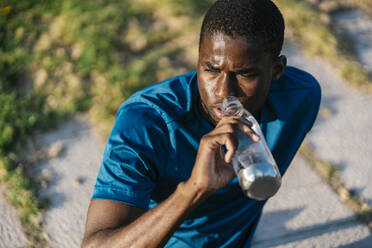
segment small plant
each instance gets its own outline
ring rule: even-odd
[[[324,181],[328,183],[331,187],[338,195],[340,200],[344,202],[355,214],[361,222],[365,223],[369,228],[372,232],[372,207],[360,197],[351,189],[347,188],[340,174],[338,165],[325,161],[319,158],[318,157],[308,143],[305,141],[302,145],[299,151],[311,167],[321,176]]]

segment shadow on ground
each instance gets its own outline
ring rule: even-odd
[[[265,213],[265,219],[275,220],[270,227],[266,227],[265,231],[267,231],[269,238],[265,239],[254,239],[252,243],[253,247],[258,248],[284,246],[293,243],[299,243],[304,240],[315,238],[318,236],[334,233],[360,225],[354,216],[328,221],[325,223],[307,226],[296,229],[288,228],[286,224],[292,219],[302,212],[306,208],[304,207],[275,211]],[[371,235],[365,238],[346,245],[340,246],[345,248],[354,247],[369,247],[372,243],[372,237]],[[269,232],[279,232],[280,234],[273,237],[273,235]],[[315,242],[313,247],[318,247]],[[331,243],[328,247],[334,247]],[[306,247],[301,245],[298,247]],[[289,248],[293,246],[285,246]]]

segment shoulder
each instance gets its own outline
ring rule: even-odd
[[[119,108],[117,112],[116,118],[116,122],[120,122],[121,127],[124,125],[129,127],[134,126],[142,125],[154,121],[162,121],[161,114],[156,107],[146,103],[147,102],[124,102]]]
[[[148,135],[156,136],[161,137],[166,137],[167,133],[167,126],[166,122],[157,108],[148,104],[141,102],[134,102],[126,103],[121,105],[118,111],[116,116],[114,125],[110,134],[109,141],[117,139],[121,140],[123,139],[127,141],[127,142],[131,141],[144,142]]]
[[[135,93],[122,103],[117,112],[113,128],[109,137],[109,141],[115,141],[124,139],[128,141],[136,141],[136,143],[156,142],[159,140],[166,140],[169,135],[168,124],[170,122],[179,116],[185,113],[186,109],[189,105],[191,88],[190,83],[195,76],[196,72],[191,72],[151,85]]]
[[[302,91],[307,92],[310,94],[318,95],[320,99],[321,90],[320,86],[317,80],[309,73],[305,71],[295,67],[291,66],[287,66],[283,75],[280,80],[273,82],[271,87],[270,92],[288,92],[288,94],[291,94],[290,91]]]
[[[179,118],[190,110],[191,103],[196,94],[194,85],[196,77],[196,72],[194,71],[174,77],[169,79],[149,86],[139,91],[134,94],[124,102],[120,108],[125,114],[128,111],[136,113],[141,110],[139,108],[151,109],[161,116],[167,123]]]
[[[319,84],[317,80],[309,73],[300,69],[291,66],[287,66],[283,75],[278,81],[273,81],[270,90],[269,94],[274,95],[272,96],[278,95],[282,99],[286,98],[296,102],[305,100],[311,98],[315,105],[319,104],[321,96],[321,89]]]
[[[288,66],[287,67],[282,77],[277,81],[273,81],[268,96],[268,101],[272,110],[279,119],[290,121],[294,116],[301,117],[307,116],[309,115],[315,117],[317,114],[319,108],[321,97],[321,89],[317,80],[309,73],[294,67]]]
[[[167,154],[170,149],[169,130],[167,125],[159,112],[154,108],[146,103],[132,102],[133,103],[123,104],[119,109],[113,127],[106,144],[104,155],[104,161],[116,161],[120,166],[124,166],[123,164],[130,164],[138,169],[138,164],[134,165],[133,163],[138,163],[135,161],[141,161],[141,164],[147,168],[166,163],[165,162],[161,155]],[[153,174],[151,178],[156,178]],[[150,169],[145,169],[146,171],[150,171]]]

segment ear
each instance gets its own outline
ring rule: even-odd
[[[272,76],[272,80],[279,80],[283,74],[287,63],[287,59],[285,55],[280,55],[282,56],[277,57],[274,62],[273,67]]]

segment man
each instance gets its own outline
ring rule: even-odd
[[[284,33],[284,21],[277,7],[269,0],[219,0],[207,11],[201,30],[197,71],[182,75],[151,86],[134,94],[119,109],[113,129],[106,146],[103,160],[88,213],[83,247],[90,247],[249,247],[265,201],[251,200],[242,193],[230,163],[238,146],[237,132],[244,132],[254,141],[259,140],[247,121],[235,116],[223,117],[221,113],[221,101],[228,96],[236,96],[242,103],[258,120],[281,173],[285,172],[307,132],[311,129],[318,111],[320,100],[320,87],[311,75],[293,67],[286,67],[286,56],[280,55]]]

